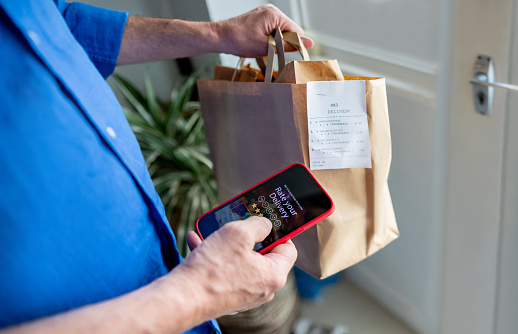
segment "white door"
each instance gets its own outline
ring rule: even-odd
[[[347,275],[419,333],[518,333],[518,261],[514,258],[518,251],[518,165],[518,98],[506,90],[496,89],[493,111],[488,117],[475,112],[470,80],[477,55],[488,55],[495,59],[496,80],[518,83],[518,32],[514,33],[518,20],[516,0],[372,0],[366,1],[300,0],[298,4],[303,24],[318,44],[321,58],[338,58],[344,72],[353,75],[380,75],[386,77],[393,142],[393,161],[389,181],[401,234],[401,238],[377,254],[347,271]]]
[[[452,30],[453,40],[456,46],[452,51],[452,68],[451,81],[453,86],[450,107],[450,129],[448,165],[448,182],[446,190],[445,249],[441,311],[441,333],[516,333],[518,312],[517,261],[513,252],[517,251],[518,235],[517,195],[518,177],[516,173],[518,126],[517,116],[518,104],[515,93],[504,89],[495,89],[494,111],[488,116],[478,115],[473,111],[469,85],[464,84],[472,74],[472,64],[477,54],[484,54],[495,58],[496,81],[506,82],[516,80],[518,61],[516,24],[518,23],[516,12],[516,1],[508,0],[487,1],[481,0],[459,0],[455,13],[459,25]]]

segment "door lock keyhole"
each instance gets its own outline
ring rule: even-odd
[[[477,96],[478,102],[480,106],[484,106],[484,105],[486,101],[486,97],[485,93],[481,92],[478,92]]]

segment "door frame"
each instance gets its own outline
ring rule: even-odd
[[[505,139],[502,201],[502,219],[500,227],[500,250],[498,267],[498,286],[496,308],[495,328],[494,333],[499,334],[513,333],[518,327],[518,317],[515,316],[518,309],[518,289],[516,283],[518,279],[518,261],[515,260],[518,253],[518,185],[518,152],[516,148],[518,144],[518,92],[508,92]],[[511,83],[518,83],[518,34],[516,30],[518,26],[518,0],[514,1],[512,37],[510,59],[510,74],[509,78]]]

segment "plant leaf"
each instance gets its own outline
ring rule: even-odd
[[[197,147],[187,147],[186,145],[185,150],[188,151],[191,156],[198,161],[206,166],[211,170],[213,169],[213,164],[208,155],[208,154],[199,151]]]
[[[113,80],[123,95],[129,102],[131,108],[124,108],[127,119],[140,145],[149,173],[152,178],[155,189],[162,199],[170,224],[177,237],[179,251],[185,256],[188,252],[188,248],[185,242],[185,235],[188,230],[194,229],[194,223],[200,215],[217,205],[217,191],[212,169],[213,165],[210,159],[199,102],[190,100],[200,70],[194,74],[182,79],[171,94],[172,100],[164,104],[157,97],[149,75],[145,77],[145,95],[139,92],[134,86],[124,79],[115,75]]]
[[[145,75],[145,83],[147,102],[148,110],[156,125],[160,125],[164,122],[162,120],[160,106],[153,88],[153,86],[148,72]]]
[[[135,87],[126,80],[119,76],[114,74],[113,77],[113,81],[116,86],[126,99],[135,109],[149,124],[154,125],[154,122],[151,116],[144,106],[146,104],[145,100]]]

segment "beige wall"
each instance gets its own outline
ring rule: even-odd
[[[151,1],[139,0],[79,0],[82,2],[101,7],[130,12],[130,15],[164,18],[176,18],[200,21],[210,20],[204,0],[191,0],[187,1],[177,0],[155,0]],[[142,89],[144,86],[144,74],[147,72],[151,75],[152,81],[159,97],[164,100],[168,99],[173,88],[179,77],[179,70],[175,60],[166,60],[143,64],[129,65],[117,67],[115,73],[123,76]],[[204,56],[197,56],[192,58],[194,66],[200,66],[207,62],[213,63],[219,61],[218,55],[206,55]],[[119,96],[117,89],[114,89],[115,93]]]

